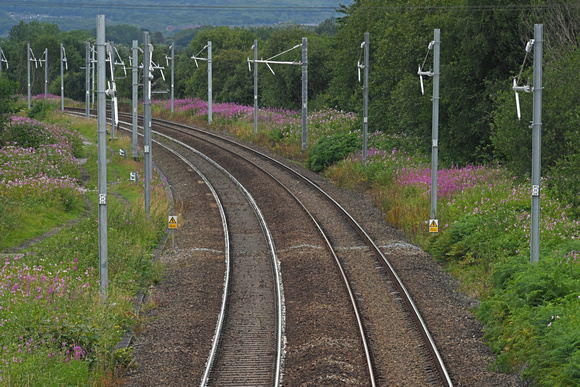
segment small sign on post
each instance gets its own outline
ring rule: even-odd
[[[174,233],[176,228],[177,230],[177,216],[169,216],[168,223],[168,228],[171,229],[172,235],[172,249],[174,249]]]
[[[131,172],[130,175],[130,179],[131,181],[135,181],[136,184],[138,184],[138,172]]]
[[[125,149],[119,149],[119,153],[121,157],[122,156],[126,161],[127,157],[127,153]]]
[[[436,219],[430,219],[429,222],[429,232],[432,233],[437,233],[438,231],[438,220]]]

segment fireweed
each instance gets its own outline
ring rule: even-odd
[[[81,143],[71,130],[59,125],[50,125],[32,119],[14,116],[9,126],[10,136],[13,142],[0,149],[0,193],[5,199],[14,200],[33,199],[43,201],[62,198],[66,201],[79,200],[82,194],[77,184],[77,178],[81,176],[74,156],[75,150]],[[26,144],[25,148],[19,146],[19,142]]]
[[[307,122],[309,133],[309,142],[314,143],[320,138],[338,131],[350,130],[356,120],[356,116],[352,113],[345,112],[337,109],[327,108],[309,112]],[[260,127],[269,130],[279,130],[284,140],[297,142],[301,141],[302,131],[302,123],[301,112],[280,108],[258,108],[258,122]],[[212,108],[212,115],[214,120],[221,120],[224,124],[239,122],[246,124],[252,124],[254,120],[254,107],[233,103],[213,103]],[[174,100],[174,108],[177,112],[181,112],[200,117],[208,116],[208,102],[200,99],[190,99]],[[166,109],[170,109],[170,102],[164,101],[154,101],[153,104],[163,105]]]
[[[81,138],[72,130],[62,125],[53,125],[29,118],[17,116],[13,116],[11,121],[7,129],[9,136],[8,140],[15,146],[26,148],[32,147],[38,149],[38,147],[52,144],[64,149],[75,156],[79,156],[83,146]]]
[[[116,367],[112,350],[134,317],[130,312],[133,294],[159,276],[158,269],[150,262],[151,252],[163,233],[168,207],[162,182],[156,175],[151,184],[151,216],[146,216],[141,196],[143,186],[130,181],[128,176],[119,180],[114,187],[124,195],[136,198],[128,208],[112,195],[108,203],[109,238],[109,283],[108,302],[101,302],[98,277],[98,219],[93,215],[37,244],[28,253],[1,259],[0,264],[0,384],[19,385],[84,385],[104,377],[104,369]],[[74,178],[56,175],[76,166],[66,144],[61,147],[43,144],[38,147],[21,148],[11,143],[1,153],[6,157],[6,162],[0,162],[3,176],[11,176],[0,184],[0,196],[5,199],[9,193],[14,204],[32,199],[51,200],[51,195],[82,195]]]

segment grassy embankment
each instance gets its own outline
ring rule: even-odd
[[[442,166],[438,172],[438,202],[439,234],[430,236],[426,223],[430,213],[430,157],[419,150],[428,148],[417,139],[401,133],[392,136],[379,131],[370,134],[367,164],[363,166],[361,154],[361,124],[352,114],[329,109],[309,113],[308,134],[309,150],[301,152],[301,113],[271,109],[260,109],[258,135],[254,135],[253,108],[234,104],[213,104],[213,128],[268,147],[321,173],[341,186],[369,193],[384,212],[386,221],[404,231],[409,239],[429,252],[462,284],[462,290],[481,301],[481,306],[473,312],[485,324],[485,339],[498,356],[492,368],[507,372],[522,372],[522,377],[538,385],[580,385],[580,210],[571,206],[545,183],[550,179],[544,177],[541,200],[541,255],[539,264],[529,264],[530,250],[531,184],[528,178],[515,176],[499,165],[474,166]],[[201,125],[207,124],[207,103],[199,100],[178,100],[175,104],[175,119]],[[154,102],[154,115],[169,118],[169,102]]]
[[[10,144],[0,150],[0,251],[6,252],[22,243],[72,219],[80,219],[76,224],[64,228],[55,235],[18,254],[4,254],[0,271],[0,385],[10,386],[115,385],[119,370],[131,362],[130,351],[114,351],[115,347],[127,327],[138,323],[132,311],[132,298],[136,292],[160,277],[162,268],[151,263],[152,252],[163,235],[169,208],[162,183],[157,177],[152,184],[151,216],[149,221],[144,210],[142,180],[138,186],[128,178],[130,171],[140,171],[141,163],[119,157],[118,148],[130,149],[130,138],[108,142],[111,155],[108,166],[108,232],[109,286],[107,299],[103,302],[99,291],[99,241],[98,236],[96,123],[49,114],[50,124],[24,118],[15,119],[8,133]],[[80,169],[74,158],[87,157],[85,168],[89,175],[83,190],[80,186]],[[83,146],[83,137],[92,144]]]

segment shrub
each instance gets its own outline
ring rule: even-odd
[[[580,168],[580,153],[574,153],[560,159],[550,171],[550,176],[546,180],[546,185],[552,196],[556,197],[565,201],[572,205],[572,210],[571,215],[576,218],[580,217],[580,178],[579,174]]]
[[[49,112],[56,109],[56,105],[50,101],[44,100],[37,100],[31,108],[27,113],[27,117],[38,120],[45,120]]]
[[[312,148],[309,156],[306,162],[308,168],[315,172],[320,172],[337,162],[342,160],[360,146],[356,134],[352,133],[346,134],[336,134],[321,138]]]
[[[18,84],[12,82],[5,77],[1,77],[0,80],[0,147],[2,147],[5,143],[4,133],[7,125],[10,121],[10,117],[16,110],[15,103],[16,99],[13,95],[17,88]]]

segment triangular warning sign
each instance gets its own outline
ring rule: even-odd
[[[171,218],[170,222],[168,223],[172,224],[176,224],[176,222],[175,218]]]
[[[437,233],[438,231],[438,220],[436,219],[431,219],[429,222],[429,232],[433,233]]]
[[[173,229],[177,229],[177,221],[176,216],[169,216],[168,227],[168,228]]]

